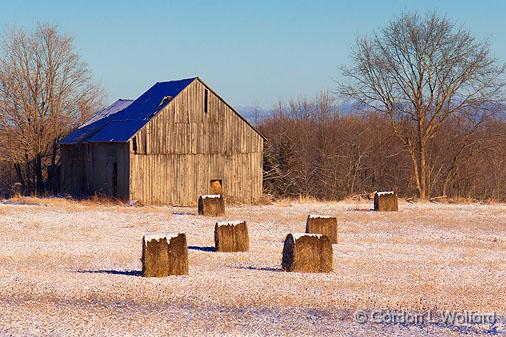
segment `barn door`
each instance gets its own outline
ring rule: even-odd
[[[223,194],[222,181],[223,180],[214,179],[210,181],[210,194]]]

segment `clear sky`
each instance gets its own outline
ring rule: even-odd
[[[255,106],[269,108],[278,100],[301,96],[313,96],[323,89],[334,90],[334,79],[339,78],[338,66],[348,62],[348,54],[356,36],[366,34],[385,25],[391,19],[402,12],[433,11],[446,15],[453,21],[471,31],[476,37],[490,39],[493,54],[502,62],[506,62],[506,1],[466,0],[455,1],[409,0],[301,1],[250,0],[246,1],[193,1],[189,0],[171,1],[114,1],[102,0],[72,1],[0,0],[0,27],[13,24],[32,29],[38,22],[56,24],[60,30],[74,37],[76,48],[88,64],[94,76],[107,91],[109,103],[118,98],[135,98],[157,81],[199,76],[235,107]]]

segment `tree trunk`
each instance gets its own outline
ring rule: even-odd
[[[418,115],[417,135],[419,166],[419,198],[423,200],[427,199],[427,174],[426,151],[426,141],[427,139],[424,133],[425,113],[422,108],[418,108],[417,116]],[[421,106],[420,102],[418,106]]]
[[[25,180],[23,177],[21,166],[19,163],[14,164],[16,174],[21,185],[21,189],[20,192],[23,193],[24,193],[26,189],[26,185]]]
[[[415,147],[410,141],[407,145],[408,150],[411,160],[413,169],[413,173],[418,195],[421,199],[422,192],[421,181],[420,177],[419,162],[417,158]]]
[[[424,200],[428,197],[427,194],[427,173],[426,152],[426,148],[423,140],[421,139],[420,138],[419,147],[419,159],[420,163],[419,168],[419,177],[420,181],[419,198],[423,200]]]
[[[26,195],[28,195],[32,193],[32,188],[33,184],[32,184],[31,166],[30,161],[28,158],[28,156],[25,156],[26,159],[25,164],[25,189],[23,190],[23,194]]]
[[[52,147],[51,156],[51,162],[47,169],[47,190],[54,194],[58,193],[58,189],[57,187],[59,182],[58,179],[58,171],[56,163],[57,147],[57,142],[56,139],[53,143]]]
[[[37,195],[42,196],[44,193],[44,182],[42,168],[42,159],[40,154],[37,154],[35,162],[35,168],[34,166],[35,171],[36,181],[36,191]]]

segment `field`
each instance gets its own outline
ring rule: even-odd
[[[0,209],[0,335],[47,336],[126,335],[291,335],[396,336],[506,335],[506,205],[408,203],[401,200],[399,213],[379,213],[371,211],[372,201],[324,203],[279,202],[272,205],[227,207],[227,219],[247,220],[250,234],[250,251],[246,253],[217,253],[212,250],[215,219],[197,216],[194,208],[136,207],[83,203],[54,199],[34,199],[27,203],[3,202]],[[334,246],[334,272],[330,274],[283,273],[280,268],[283,240],[288,232],[302,232],[308,212],[338,216],[340,242]],[[190,251],[190,275],[158,279],[140,277],[141,239],[146,231],[186,232]],[[417,324],[392,324],[388,322],[359,322],[353,317],[358,309],[370,314],[376,310],[416,313],[464,312],[497,313],[498,322],[494,324],[451,324],[439,321]]]

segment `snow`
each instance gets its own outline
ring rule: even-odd
[[[333,216],[323,215],[319,215],[311,214],[310,213],[309,218],[334,218]]]
[[[387,309],[420,312],[431,309],[456,311],[497,312],[503,321],[496,326],[498,336],[505,336],[506,295],[506,205],[409,203],[399,200],[400,212],[384,213],[372,211],[373,201],[312,202],[304,203],[285,201],[269,205],[227,205],[227,217],[233,220],[242,219],[248,223],[250,252],[237,254],[217,254],[213,252],[215,222],[227,220],[197,216],[196,207],[128,207],[96,205],[63,201],[55,204],[42,200],[38,206],[35,199],[29,205],[0,204],[0,336],[146,336],[175,335],[236,336],[240,335],[277,336],[295,331],[299,336],[428,336],[491,335],[477,327],[464,330],[445,325],[359,324],[352,321],[355,310]],[[303,233],[308,214],[339,214],[339,243],[333,247],[334,273],[314,274],[281,272],[282,246],[287,233]],[[141,236],[145,233],[185,233],[188,241],[189,276],[148,279],[141,277]]]
[[[218,227],[219,226],[223,226],[230,225],[235,226],[243,223],[246,221],[219,221],[221,222],[217,222]]]
[[[293,236],[294,240],[296,240],[304,236],[310,236],[319,238],[323,235],[319,234],[309,233],[289,233]]]
[[[172,233],[152,232],[148,232],[150,233],[145,233],[143,238],[144,242],[148,242],[152,240],[154,240],[158,241],[161,239],[165,238],[169,243],[170,239],[177,237],[180,234],[176,233]]]
[[[202,199],[211,198],[219,198],[223,195],[216,194],[212,194],[210,195],[202,195]]]
[[[394,194],[394,191],[385,191],[383,192],[377,192],[375,193],[379,196],[384,195]]]

